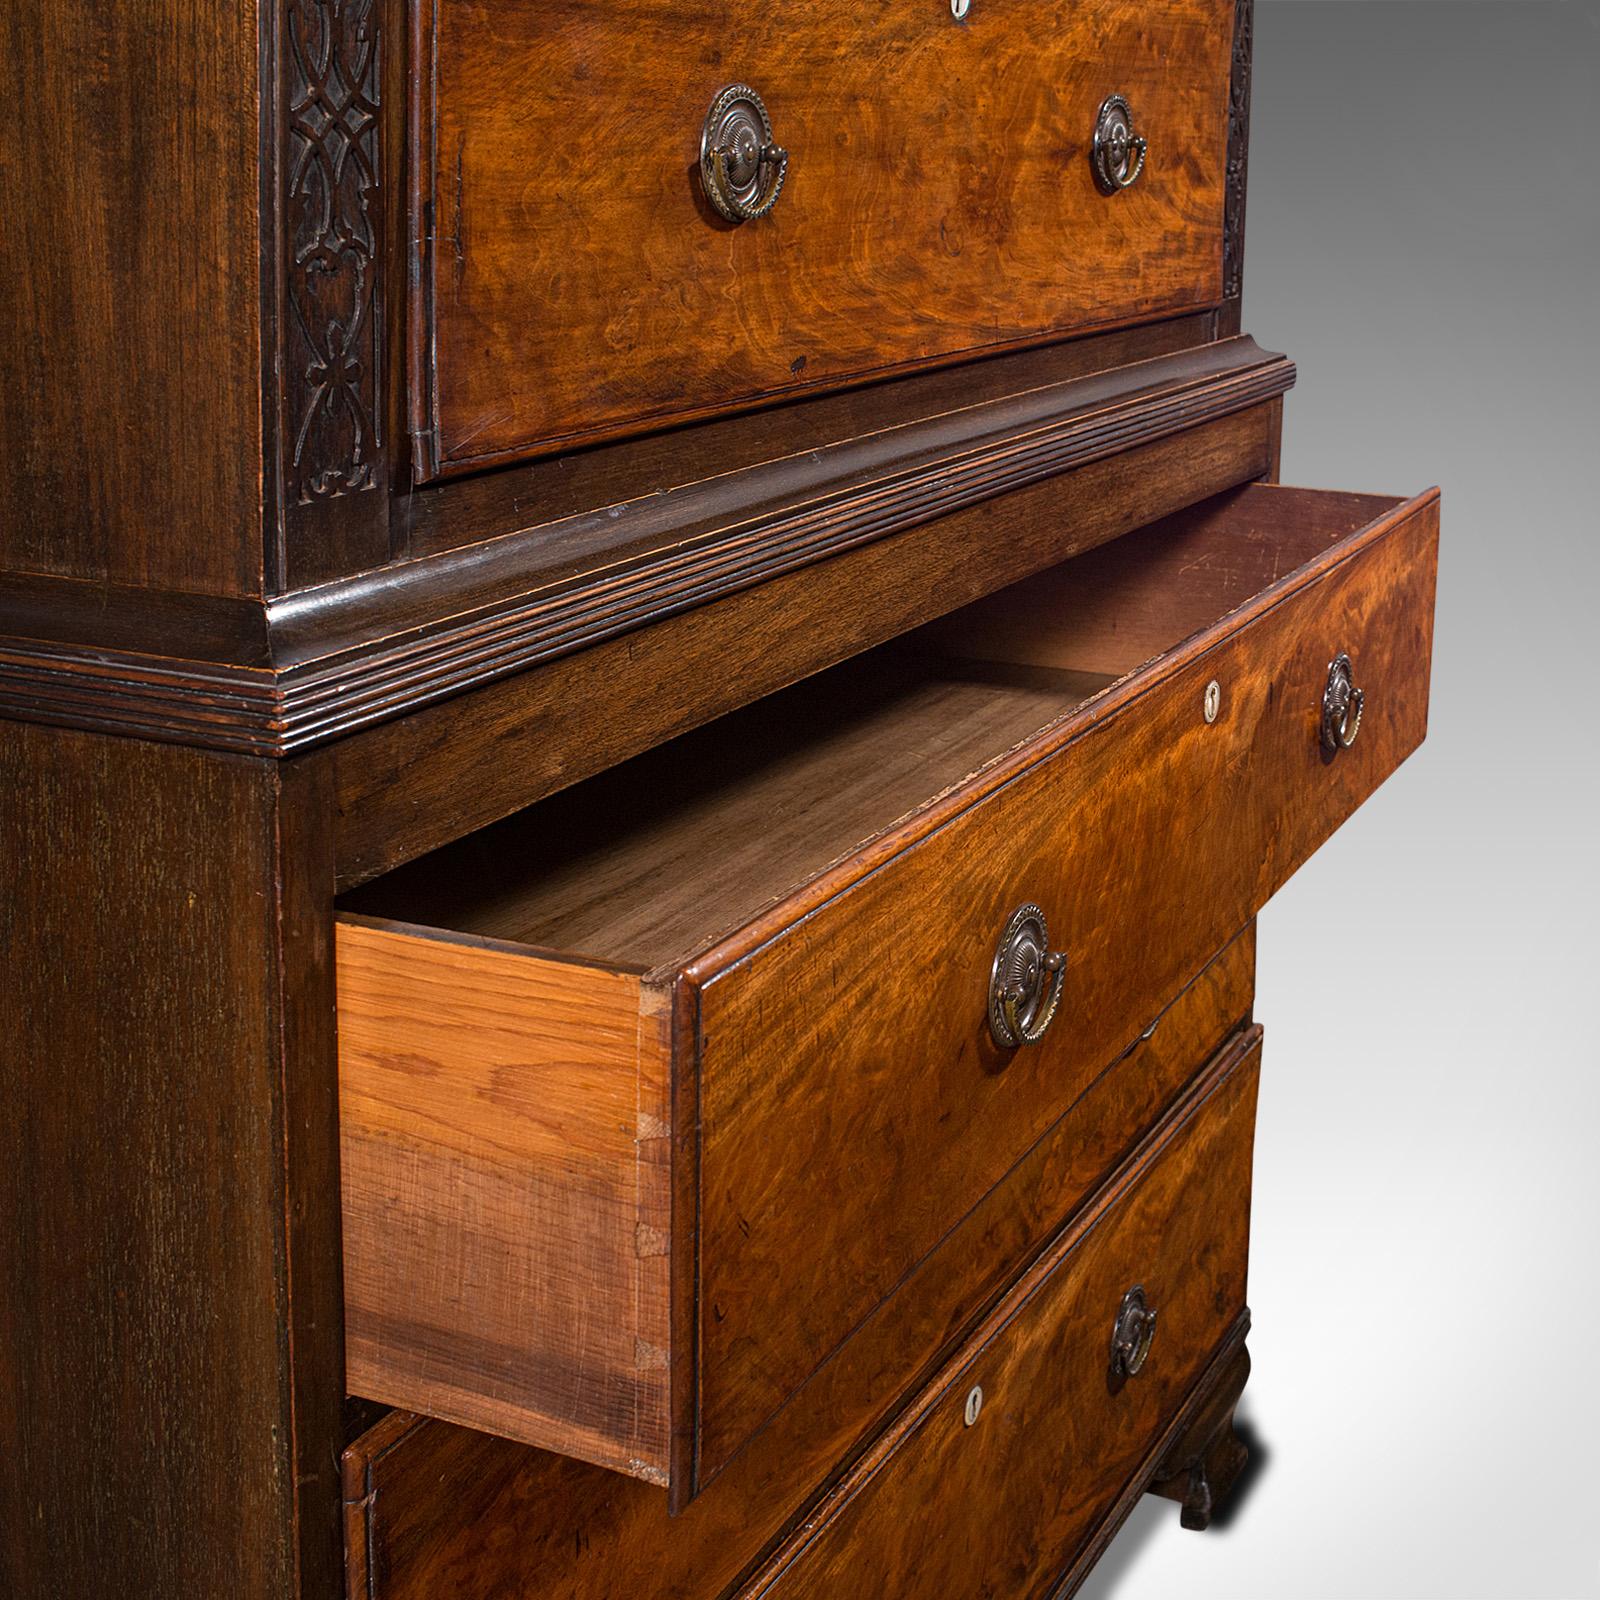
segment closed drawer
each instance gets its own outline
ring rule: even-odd
[[[1110,1203],[1041,1261],[947,1370],[740,1593],[740,1600],[832,1600],[841,1595],[887,1595],[899,1600],[1023,1600],[1048,1593],[1157,1449],[1166,1426],[1244,1318],[1252,1148],[1260,1030],[1251,1030],[1226,1075]]]
[[[976,0],[960,23],[946,1],[866,7],[840,0],[681,8],[659,0],[600,6],[469,6],[422,0],[411,115],[416,129],[412,409],[423,477],[720,412],[809,387],[1220,303],[1234,0],[1085,0],[1067,9],[1046,0]],[[782,190],[768,215],[735,224],[716,211],[700,175],[703,131],[719,94],[740,85],[753,90],[787,159]],[[1101,106],[1121,94],[1149,155],[1131,188],[1102,193],[1090,158]],[[707,151],[766,139],[753,101],[736,97]],[[747,187],[768,188],[758,165]]]
[[[352,1391],[522,1439],[694,1493],[709,1482],[1061,1117],[1288,875],[1424,736],[1438,510],[1433,497],[1407,502],[1254,486],[1128,537],[943,624],[672,745],[367,887],[347,903],[338,945],[348,1359]],[[1035,1045],[1001,1048],[989,1014],[997,945],[1012,912],[1039,905],[1064,964],[1052,1023]],[[1359,723],[1350,693],[1324,730],[1331,660],[1344,656],[1362,693]]]

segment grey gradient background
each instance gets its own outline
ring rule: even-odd
[[[1560,1600],[1600,1593],[1600,939],[1600,782],[1600,485],[1600,4],[1258,1],[1244,325],[1301,366],[1286,408],[1282,477],[1292,484],[1402,493],[1443,485],[1443,527],[1430,739],[1261,916],[1258,1016],[1268,1029],[1257,1145],[1251,1280],[1254,1371],[1241,1414],[1267,1454],[1228,1527],[1187,1534],[1170,1504],[1146,1498],[1084,1591],[1092,1599]]]

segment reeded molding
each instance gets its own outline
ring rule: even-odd
[[[155,629],[138,606],[128,606],[117,634],[104,593],[8,594],[0,603],[0,714],[267,756],[293,754],[718,599],[879,538],[1268,401],[1293,385],[1293,362],[1236,338],[1094,375],[1045,385],[470,545],[283,596],[250,613],[221,618],[168,603]]]

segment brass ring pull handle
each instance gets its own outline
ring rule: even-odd
[[[1098,115],[1091,148],[1091,162],[1098,187],[1106,194],[1115,194],[1132,186],[1140,177],[1145,167],[1147,152],[1147,140],[1134,132],[1130,105],[1122,94],[1113,94],[1102,103]]]
[[[1351,748],[1359,734],[1364,707],[1364,692],[1354,684],[1352,666],[1349,655],[1341,652],[1330,664],[1322,705],[1321,744],[1330,753]]]
[[[1121,1304],[1113,1330],[1111,1352],[1111,1372],[1114,1382],[1139,1375],[1148,1360],[1156,1329],[1157,1313],[1148,1303],[1144,1286],[1138,1285],[1128,1291]]]
[[[1023,905],[1012,914],[997,945],[991,973],[988,1011],[991,1034],[1002,1050],[1039,1043],[1049,1028],[1059,1007],[1065,977],[1066,955],[1049,951],[1047,927],[1042,909],[1032,903]]]
[[[701,182],[708,201],[721,216],[733,223],[753,221],[767,214],[774,206],[785,183],[789,154],[774,142],[770,118],[760,95],[747,84],[733,84],[722,89],[713,100],[703,125],[700,155]]]

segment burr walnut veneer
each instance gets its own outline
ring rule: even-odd
[[[0,1143],[0,1591],[31,1600],[118,1591],[158,1600],[969,1600],[1070,1593],[1147,1490],[1202,1528],[1237,1478],[1259,1029],[1253,1021],[1256,912],[1425,736],[1439,501],[1281,487],[1276,477],[1290,363],[1241,331],[1251,0],[971,0],[676,10],[653,0],[272,0],[246,7],[13,0],[4,34],[0,162],[19,201],[0,241],[0,417],[10,449],[0,516],[0,1019],[9,1109]]]

